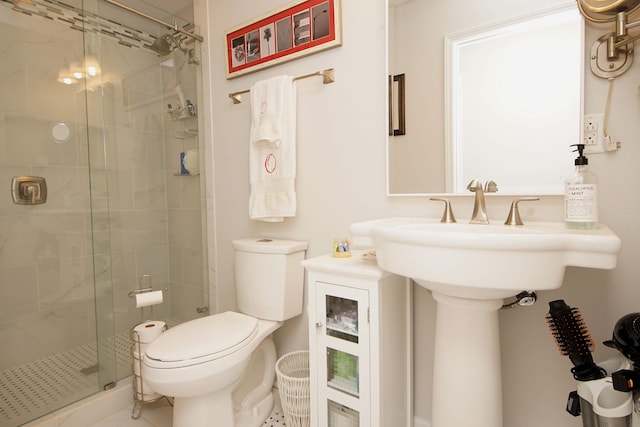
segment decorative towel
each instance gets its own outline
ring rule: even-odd
[[[272,222],[281,222],[286,217],[294,217],[296,210],[296,195],[294,187],[296,171],[296,96],[292,76],[280,76],[258,82],[250,89],[252,120],[250,146],[250,180],[251,188],[249,204],[250,219]]]

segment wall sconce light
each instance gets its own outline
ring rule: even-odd
[[[81,62],[79,61],[75,61],[70,63],[69,70],[70,74],[76,79],[79,80],[85,77],[85,70]]]
[[[80,79],[95,77],[101,75],[101,68],[97,57],[93,55],[87,54],[83,59],[71,62],[68,67],[64,67],[59,70],[58,78],[57,81],[68,85],[77,83]]]
[[[85,69],[87,76],[92,77],[98,76],[101,72],[100,65],[98,59],[93,55],[87,54],[84,59]]]
[[[77,80],[70,71],[69,68],[60,68],[58,76],[57,81],[64,84],[69,85],[77,83]]]
[[[629,69],[633,61],[634,41],[640,39],[640,33],[630,35],[627,30],[640,25],[640,20],[629,22],[629,15],[635,11],[640,5],[640,0],[577,0],[578,7],[582,15],[592,23],[606,23],[615,22],[615,28],[614,32],[602,35],[592,46],[590,54],[590,62],[591,70],[596,76],[609,79],[621,75]]]

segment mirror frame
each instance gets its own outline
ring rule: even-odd
[[[442,35],[445,48],[445,55],[448,55],[447,38],[455,35],[476,33],[483,29],[488,30],[494,29],[499,26],[511,25],[518,22],[555,12],[560,12],[577,9],[575,2],[561,2],[555,5],[515,15],[513,17],[478,25],[462,31],[457,31]],[[458,192],[423,192],[405,193],[391,192],[391,183],[390,174],[392,165],[390,163],[390,149],[391,137],[387,136],[386,141],[386,161],[386,190],[387,196],[399,197],[432,196],[440,197],[463,196],[467,194]],[[584,68],[585,64],[584,49],[585,27],[583,19],[580,23],[580,51],[579,80],[580,84],[579,103],[579,126],[578,133],[580,140],[582,137],[582,123],[584,115]],[[525,190],[521,191],[500,192],[496,194],[505,196],[522,195],[548,195],[557,196],[561,194],[557,192],[537,192]],[[444,128],[446,142],[450,142],[451,122],[450,111],[451,105],[445,105],[444,117],[445,121]],[[451,165],[447,164],[445,173],[447,188],[451,188]],[[387,39],[386,66],[390,71],[390,38],[388,34]],[[452,151],[451,145],[446,145],[444,152],[446,162],[451,161]],[[449,95],[450,87],[448,83],[445,87],[445,102],[449,102]],[[393,135],[391,124],[391,111],[389,111],[389,135]],[[390,77],[388,90],[390,94],[392,89],[390,86],[393,82]],[[444,76],[447,81],[450,77],[447,70]],[[388,8],[393,1],[389,0],[387,6]],[[443,66],[448,66],[446,61]],[[388,107],[391,108],[391,100]],[[570,149],[566,151],[570,154]],[[569,165],[567,170],[569,175]],[[389,30],[389,24],[386,29]]]

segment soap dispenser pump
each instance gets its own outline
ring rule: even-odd
[[[565,195],[564,218],[565,223],[568,228],[577,229],[594,229],[598,227],[598,183],[596,175],[589,170],[588,162],[588,158],[584,156],[584,144],[574,144],[576,150],[579,154],[575,161],[575,174],[565,181]]]

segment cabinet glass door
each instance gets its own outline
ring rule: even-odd
[[[350,394],[355,396],[359,396],[359,360],[358,356],[350,354],[346,352],[334,349],[329,347],[327,350],[327,385],[333,388]]]
[[[358,343],[359,321],[358,300],[341,296],[326,294],[325,300],[326,335],[353,343]],[[326,350],[327,362],[327,386],[358,396],[359,387],[358,380],[359,365],[358,356],[329,346]]]
[[[328,427],[360,427],[359,413],[345,406],[329,400],[328,403]]]
[[[319,392],[318,397],[318,426],[340,427],[363,426],[369,425],[370,402],[369,357],[369,294],[366,290],[316,281],[316,325],[323,326],[316,329]]]
[[[346,298],[330,295],[325,295],[326,319],[326,330],[327,335],[342,339],[356,343],[358,342],[358,330],[359,326],[358,315],[358,301]]]

